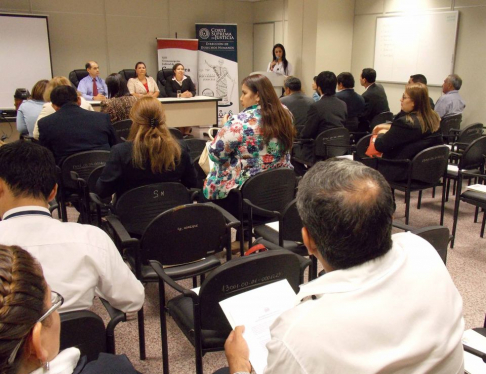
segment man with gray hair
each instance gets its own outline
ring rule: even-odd
[[[289,109],[293,116],[293,122],[297,132],[297,136],[299,136],[301,130],[304,126],[306,122],[307,118],[307,114],[310,107],[314,102],[314,100],[303,93],[301,87],[301,80],[295,77],[291,76],[285,80],[284,84],[285,92],[285,96],[280,99],[283,104]]]
[[[394,209],[394,202],[390,187],[380,173],[355,161],[331,159],[314,165],[304,176],[298,188],[297,207],[303,223],[302,236],[309,253],[316,256],[327,274],[301,287],[295,301],[296,306],[278,317],[270,328],[271,339],[267,345],[268,355],[265,374],[293,373],[463,373],[463,349],[461,341],[464,325],[462,314],[462,300],[441,258],[432,246],[422,238],[410,233],[391,234]],[[244,327],[238,326],[228,337],[225,348],[231,374],[250,372],[248,348],[242,334]]]
[[[462,85],[462,79],[456,74],[450,74],[444,81],[442,88],[444,94],[440,97],[435,105],[435,110],[439,115],[442,118],[462,113],[466,105],[462,98],[459,94],[458,90],[459,91]]]

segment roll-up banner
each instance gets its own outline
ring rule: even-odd
[[[167,69],[172,71],[173,65],[180,62],[185,68],[185,75],[189,76],[196,86],[196,90],[198,90],[198,69],[197,71],[198,63],[198,39],[181,39],[157,38],[158,58],[158,70]]]
[[[237,24],[202,24],[196,24],[196,34],[199,40],[198,73],[199,95],[218,97],[222,99],[218,105],[218,116],[221,126],[221,121],[225,114],[232,115],[239,112],[239,88],[237,56]]]

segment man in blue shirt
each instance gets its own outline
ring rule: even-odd
[[[78,89],[82,94],[85,99],[89,101],[101,101],[105,99],[108,95],[108,91],[107,86],[104,80],[99,77],[99,68],[98,64],[94,61],[88,61],[85,66],[89,74],[88,76],[84,78],[79,82]]]
[[[441,118],[462,113],[465,107],[465,103],[459,94],[458,90],[459,91],[462,85],[462,79],[456,74],[450,74],[444,81],[442,88],[444,94],[440,97],[435,105],[435,110]]]

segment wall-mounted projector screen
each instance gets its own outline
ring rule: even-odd
[[[442,85],[444,78],[453,72],[459,14],[458,10],[446,12],[428,13],[399,16],[377,17],[375,47],[374,68],[377,72],[377,80],[382,82],[401,83],[407,83],[411,74],[422,74],[426,76],[429,85]]]
[[[1,32],[0,43],[0,87],[0,109],[14,109],[13,97],[14,93],[17,88],[25,88],[31,91],[34,84],[41,79],[51,79],[52,75],[47,16],[38,16],[7,14],[0,14],[0,28]]]

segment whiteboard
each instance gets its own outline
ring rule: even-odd
[[[375,47],[374,68],[377,72],[377,78],[380,82],[407,83],[411,74],[422,74],[426,76],[429,85],[440,86],[448,75],[453,73],[456,41],[459,15],[459,11],[450,11],[446,12],[412,14],[401,16],[377,17]]]
[[[17,88],[25,88],[31,92],[32,88],[36,82],[42,79],[51,79],[52,75],[47,16],[13,15],[15,14],[0,14],[0,28],[1,32],[0,41],[0,80],[0,108],[5,109],[14,109],[14,101],[13,96]]]

